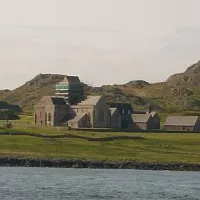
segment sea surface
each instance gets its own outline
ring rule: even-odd
[[[200,173],[196,172],[180,172],[158,171],[147,171],[123,170],[73,169],[62,169],[58,168],[54,169],[50,168],[0,168],[0,200],[62,200],[66,199],[79,200],[97,200],[101,199],[110,200],[114,199],[131,200],[171,200],[200,200]]]

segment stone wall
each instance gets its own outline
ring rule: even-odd
[[[93,128],[109,128],[110,126],[110,117],[109,106],[102,100],[101,100],[96,104],[98,105],[94,106],[93,119]]]

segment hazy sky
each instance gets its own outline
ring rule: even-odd
[[[90,84],[97,85],[119,83],[125,83],[130,80],[143,79],[151,82],[164,81],[170,75],[175,73],[184,71],[187,67],[200,59],[200,0],[0,0],[0,89],[8,88],[12,89],[17,87],[29,80],[39,73],[55,73],[71,75],[79,75],[82,80]]]

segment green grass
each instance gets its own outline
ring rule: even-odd
[[[66,128],[54,127],[47,127],[39,125],[37,125],[33,124],[34,121],[33,116],[31,116],[21,115],[19,120],[9,120],[12,124],[13,125],[13,129],[9,131],[16,132],[22,132],[46,134],[61,134],[67,132],[68,132]],[[6,124],[6,121],[4,120],[0,120],[0,127],[1,127]],[[0,132],[4,131],[0,129]]]
[[[54,158],[65,159],[72,158],[81,159],[100,160],[119,161],[124,160],[147,162],[176,163],[178,162],[187,163],[200,163],[200,134],[193,134],[187,133],[183,134],[171,133],[166,134],[162,133],[146,133],[100,132],[67,131],[67,129],[61,128],[37,126],[33,124],[33,118],[28,116],[22,116],[20,120],[13,121],[13,129],[8,130],[0,129],[0,132],[7,132],[9,134],[4,136],[0,136],[0,156],[15,156],[20,157],[43,158]],[[64,138],[62,139],[51,139],[37,138],[26,136],[22,136],[8,135],[11,133],[30,133],[50,135],[61,135],[70,134],[86,136],[94,138],[125,135],[128,136],[142,136],[146,140],[118,140],[103,142],[96,142],[79,139]],[[5,121],[1,121],[0,125],[5,123]]]
[[[15,156],[37,158],[53,158],[66,159],[70,158],[98,160],[121,161],[130,160],[146,162],[150,162],[175,163],[179,162],[186,163],[200,163],[200,134],[157,134],[125,133],[102,133],[76,132],[73,134],[81,134],[93,137],[99,137],[123,135],[130,135],[143,136],[146,140],[118,140],[106,142],[93,142],[81,139],[73,139],[69,138],[59,139],[47,139],[24,136],[0,136],[0,156]]]

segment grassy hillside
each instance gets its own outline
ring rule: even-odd
[[[150,84],[144,81],[130,81],[129,83],[122,85],[114,85],[98,87],[93,87],[87,86],[85,90],[86,94],[103,95],[107,101],[124,102],[128,102],[132,104],[135,109],[146,109],[150,105],[163,113],[180,113],[184,114],[193,111],[194,114],[199,114],[200,106],[200,61],[187,69],[184,73],[178,74],[172,76],[165,82],[160,83]],[[53,95],[54,93],[55,84],[63,79],[63,75],[40,74],[33,79],[22,86],[12,91],[0,91],[0,100],[7,101],[7,102],[20,105],[24,110],[24,111],[29,113],[33,111],[33,107],[39,100],[42,96],[47,95]]]
[[[46,127],[33,124],[33,116],[21,116],[20,120],[13,121],[13,129],[0,129],[0,156],[4,156],[38,158],[75,158],[79,159],[102,160],[116,161],[125,160],[150,162],[173,163],[200,163],[200,134],[185,133],[181,134],[173,133],[169,134],[159,133],[140,133],[110,132],[86,132],[70,131],[66,128],[52,127]],[[112,137],[114,136],[119,138],[109,141],[88,141],[88,138],[92,138],[96,140],[96,138],[103,138]],[[56,138],[34,137],[23,135],[18,135],[19,133],[28,134],[33,134],[36,136],[46,135],[44,136],[58,137]],[[6,121],[0,121],[0,128],[4,125]],[[123,139],[119,136],[135,137]],[[1,135],[2,133],[6,133],[6,135]],[[72,138],[73,135],[77,138]],[[63,138],[57,138],[61,136]],[[79,138],[79,136],[84,138]]]
[[[107,161],[123,161],[127,160],[132,161],[153,162],[168,163],[200,163],[200,134],[140,134],[135,133],[134,136],[142,136],[145,140],[117,140],[102,142],[104,141],[89,141],[82,139],[67,138],[57,139],[41,138],[26,136],[13,136],[15,135],[0,136],[0,156],[6,156],[38,158],[71,158]],[[96,137],[101,137],[125,135],[134,135],[130,133],[97,133],[85,132],[80,134],[91,138]],[[79,135],[78,131],[72,134]]]
[[[53,95],[54,93],[55,84],[62,80],[64,76],[62,75],[41,74],[40,74],[30,81],[10,92],[5,93],[5,91],[0,97],[0,99],[8,102],[13,104],[17,104],[20,105],[25,112],[29,112],[33,111],[33,106],[45,95]]]

